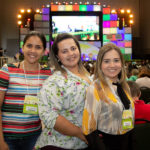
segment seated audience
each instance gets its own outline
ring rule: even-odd
[[[142,68],[140,72],[137,81],[136,79],[136,83],[139,85],[140,89],[142,87],[146,87],[150,88],[150,69],[146,66],[142,67]]]
[[[146,103],[142,100],[139,100],[139,98],[141,94],[140,88],[139,87],[137,83],[133,81],[127,81],[130,88],[132,98],[133,98],[135,106],[135,119],[145,119],[150,121],[150,104],[144,104]],[[138,123],[143,123],[141,122],[135,122]]]
[[[132,81],[136,81],[138,77],[139,72],[138,69],[132,69],[131,74],[131,75],[128,80]]]

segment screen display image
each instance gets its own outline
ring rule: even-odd
[[[97,58],[97,56],[101,46],[101,42],[99,41],[95,41],[91,42],[93,41],[87,41],[85,42],[83,41],[78,42],[80,43],[81,51],[81,57],[82,61],[90,61],[98,59]]]
[[[63,33],[69,33],[73,35],[80,41],[99,41],[100,39],[100,33],[99,16],[52,16],[52,39],[53,39],[58,35],[56,34]]]

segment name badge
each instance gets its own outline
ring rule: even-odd
[[[25,97],[23,109],[23,113],[32,114],[38,114],[38,100],[37,96],[26,95]]]
[[[122,128],[125,130],[134,128],[133,127],[133,120],[132,122],[133,118],[131,110],[125,110],[123,111],[122,120]]]

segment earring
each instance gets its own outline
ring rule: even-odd
[[[57,55],[56,57],[58,64],[60,61]]]

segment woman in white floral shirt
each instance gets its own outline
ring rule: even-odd
[[[50,149],[48,150],[74,149],[87,149],[86,139],[83,134],[81,129],[82,123],[82,116],[84,105],[86,88],[89,86],[90,81],[88,73],[83,66],[81,60],[81,51],[80,46],[78,42],[75,37],[66,33],[64,33],[57,36],[53,44],[51,53],[53,64],[55,68],[54,74],[47,79],[44,84],[40,92],[39,97],[39,113],[40,117],[43,122],[45,127],[42,132],[36,144],[35,149],[45,150]]]

